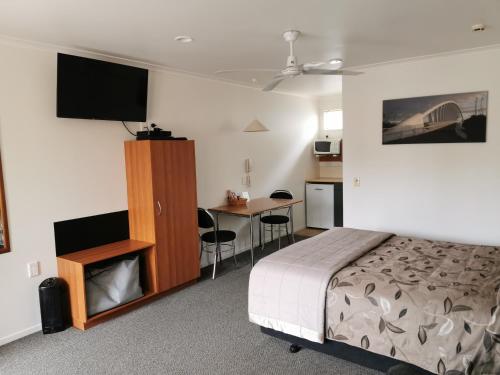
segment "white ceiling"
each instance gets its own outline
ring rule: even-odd
[[[296,54],[300,62],[324,60],[334,57],[342,57],[347,67],[360,66],[400,59],[496,44],[500,43],[500,0],[272,0],[28,0],[0,0],[0,34],[8,36],[92,51],[154,63],[175,69],[212,76],[216,70],[242,68],[281,68],[285,64],[288,48],[281,38],[282,31],[292,28],[301,30],[303,34],[296,44]],[[279,86],[281,90],[304,95],[324,95],[337,92],[341,89],[341,78],[301,76]],[[225,77],[252,86],[262,86],[273,73],[248,74],[231,74]],[[172,41],[176,35],[191,35],[196,41],[190,44],[183,44]],[[484,33],[471,33],[471,25],[482,22],[488,27]],[[257,83],[252,83],[251,78],[257,78]]]

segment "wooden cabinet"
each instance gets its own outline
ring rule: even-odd
[[[198,278],[200,273],[198,242],[196,181],[194,141],[128,141],[125,145],[130,235],[131,239],[155,243],[156,265],[156,292],[163,292]]]
[[[155,292],[156,278],[156,265],[153,244],[145,242],[130,240],[126,240],[117,242],[64,255],[57,258],[58,271],[59,277],[63,279],[67,283],[69,291],[72,321],[73,326],[79,329],[84,330],[112,317],[148,302],[158,293]],[[126,254],[135,254],[142,258],[142,272],[144,276],[142,284],[143,296],[126,304],[120,305],[92,316],[87,316],[87,306],[85,282],[85,268],[91,265],[125,255]]]

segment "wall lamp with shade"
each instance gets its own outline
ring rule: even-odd
[[[246,132],[262,132],[269,131],[269,129],[264,126],[261,122],[256,119],[255,119],[245,127],[243,131]]]

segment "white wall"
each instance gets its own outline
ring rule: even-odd
[[[497,71],[500,64],[500,49],[476,51],[379,66],[364,70],[365,74],[355,77],[344,77],[343,85],[344,133],[345,151],[344,156],[344,222],[346,226],[391,231],[399,234],[420,236],[428,238],[485,244],[500,244],[500,200],[499,196],[500,176],[500,96],[500,76]],[[475,144],[446,144],[382,145],[382,100],[389,99],[474,91],[489,90],[489,104],[487,124],[487,142]],[[355,176],[361,177],[361,186],[354,189],[352,181]]]
[[[343,138],[343,130],[324,130],[323,117],[323,112],[331,110],[335,110],[342,109],[342,95],[340,92],[339,94],[321,97],[319,97],[317,101],[318,105],[319,127],[318,136],[322,138],[327,136],[334,139]],[[328,177],[341,178],[343,173],[342,170],[342,162],[319,162],[319,177]]]
[[[0,256],[0,294],[2,301],[0,312],[0,345],[21,336],[40,329],[37,287],[44,278],[57,275],[53,229],[53,222],[61,220],[127,209],[123,141],[132,138],[118,122],[94,121],[56,118],[56,50],[0,42],[0,147],[3,161],[11,239],[12,252]],[[310,152],[311,142],[317,131],[316,103],[307,99],[270,93],[200,78],[152,69],[150,73],[149,119],[178,136],[186,136],[196,140],[198,191],[199,205],[209,207],[223,203],[226,189],[242,190],[243,160],[250,156],[254,161],[253,186],[249,189],[252,196],[267,196],[274,188],[290,188],[300,199],[303,195],[303,179],[315,174],[314,159]],[[248,248],[248,225],[243,220],[233,219],[222,224],[239,230],[239,249]],[[255,115],[272,131],[259,134],[248,134],[240,131]],[[42,276],[31,279],[27,278],[26,263],[35,260],[41,261]],[[299,205],[295,217],[297,229],[304,226],[304,209]]]

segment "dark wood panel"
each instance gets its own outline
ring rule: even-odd
[[[341,183],[335,183],[334,186],[334,226],[337,227],[343,227],[343,184]]]

